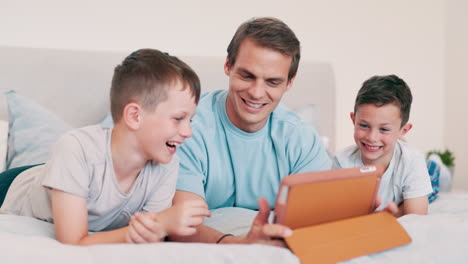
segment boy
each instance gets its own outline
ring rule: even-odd
[[[356,98],[354,110],[350,115],[354,128],[354,137],[356,145],[349,147],[334,157],[333,168],[346,168],[377,164],[383,165],[386,169],[381,181],[378,194],[382,200],[378,210],[383,208],[392,201],[398,205],[398,209],[392,211],[396,217],[407,214],[427,214],[428,204],[427,194],[432,192],[430,180],[426,167],[424,157],[405,143],[399,140],[412,128],[412,124],[408,123],[412,98],[411,92],[405,81],[394,75],[375,76],[365,81]]]
[[[2,210],[14,214],[30,216],[54,223],[57,240],[64,243],[82,245],[105,243],[141,242],[134,236],[142,227],[137,225],[127,226],[132,216],[142,211],[150,212],[154,220],[153,230],[157,230],[157,238],[153,237],[153,241],[161,241],[166,235],[192,235],[195,231],[194,226],[201,224],[204,217],[210,214],[205,203],[195,202],[170,208],[177,180],[179,160],[174,155],[178,146],[192,134],[190,123],[200,96],[200,84],[197,76],[188,65],[174,57],[156,50],[144,49],[132,53],[119,65],[115,68],[110,95],[112,117],[115,124],[113,129],[106,128],[96,125],[82,128],[66,133],[57,142],[46,165],[34,167],[20,174],[13,182],[8,191]],[[88,235],[88,231],[98,232]]]

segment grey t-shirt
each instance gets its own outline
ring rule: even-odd
[[[49,160],[45,165],[34,167],[20,174],[11,185],[1,210],[4,212],[35,217],[53,223],[50,199],[50,188],[60,190],[86,199],[88,211],[88,231],[101,231],[110,230],[126,226],[134,213],[138,211],[145,211],[158,212],[170,207],[175,190],[178,172],[179,161],[176,155],[169,164],[159,164],[149,161],[141,171],[133,186],[127,194],[121,191],[115,178],[111,154],[111,138],[112,130],[97,125],[77,129],[67,133],[58,140],[53,149]]]
[[[424,196],[432,192],[432,188],[425,161],[423,155],[404,142],[398,141],[395,145],[394,154],[388,167],[382,177],[379,188],[378,194],[382,200],[382,203],[377,210],[385,209],[389,201],[394,201],[397,205],[404,201],[402,200]],[[358,146],[354,145],[347,148],[336,156],[333,161],[333,168],[348,168],[359,167],[364,165],[361,158],[361,153]]]

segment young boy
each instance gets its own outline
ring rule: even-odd
[[[395,217],[407,214],[427,214],[428,204],[427,194],[431,193],[432,189],[424,158],[420,153],[410,147],[405,143],[399,140],[412,128],[412,124],[408,123],[412,98],[411,92],[405,81],[394,75],[387,76],[375,76],[365,81],[356,98],[354,110],[350,115],[354,128],[354,137],[356,145],[347,148],[336,156],[333,163],[333,168],[347,168],[377,164],[383,165],[386,169],[381,181],[378,194],[382,202],[377,210],[385,208],[387,203],[394,201],[399,208],[393,211]]]
[[[151,235],[157,234],[159,242],[167,235],[192,235],[195,231],[194,226],[201,224],[204,216],[210,215],[206,203],[189,203],[182,206],[170,207],[174,196],[179,164],[178,158],[173,156],[177,147],[192,134],[190,123],[200,96],[200,84],[197,76],[188,65],[174,57],[156,50],[144,49],[132,53],[119,65],[115,68],[110,95],[112,117],[115,124],[113,130],[96,125],[77,129],[62,136],[55,145],[47,163],[24,171],[13,182],[9,189],[1,211],[22,215],[30,216],[54,223],[57,240],[64,243],[81,245],[105,243],[141,242],[134,238],[144,236],[139,225],[128,226],[131,216],[151,211],[154,221]],[[97,232],[90,235],[88,231]]]

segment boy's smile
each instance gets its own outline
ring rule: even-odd
[[[358,107],[356,113],[351,113],[351,118],[354,125],[354,136],[355,142],[361,151],[361,158],[364,164],[365,165],[376,164],[380,164],[386,167],[388,166],[392,158],[396,142],[410,130],[412,125],[411,124],[407,124],[401,128],[401,121],[400,108],[394,104],[388,104],[381,106],[377,106],[373,104],[365,104]]]
[[[190,126],[190,122],[195,112],[196,104],[189,88],[184,89],[180,82],[172,87],[168,88],[166,99],[158,104],[153,112],[148,112],[144,111],[142,118],[140,136],[140,144],[143,150],[143,154],[147,160],[152,160],[159,163],[169,163],[176,152],[178,146],[182,144],[184,140],[192,135],[192,131]]]

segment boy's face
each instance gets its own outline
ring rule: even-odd
[[[139,146],[143,149],[143,154],[146,159],[161,163],[169,163],[176,151],[177,146],[183,143],[184,140],[192,135],[190,122],[195,113],[196,104],[189,88],[182,90],[182,84],[178,81],[176,85],[170,88],[167,93],[167,99],[159,103],[154,111],[150,112],[142,111],[140,127],[138,134]]]
[[[354,125],[354,137],[356,145],[361,149],[361,157],[364,165],[379,164],[387,167],[392,159],[396,142],[402,137],[411,129],[412,125],[408,123],[405,126],[401,127],[401,121],[402,123],[399,107],[393,104],[387,104],[379,107],[373,104],[365,104],[358,107],[356,113],[351,113],[351,118]]]
[[[233,124],[240,129],[247,132],[255,132],[261,129],[266,123],[270,114],[277,106],[283,95],[292,86],[292,80],[288,81],[288,75],[292,58],[279,52],[258,45],[253,41],[249,39],[245,39],[241,44],[234,65],[230,65],[226,59],[225,68],[225,72],[229,77],[229,92],[226,104],[226,109],[228,117]]]

